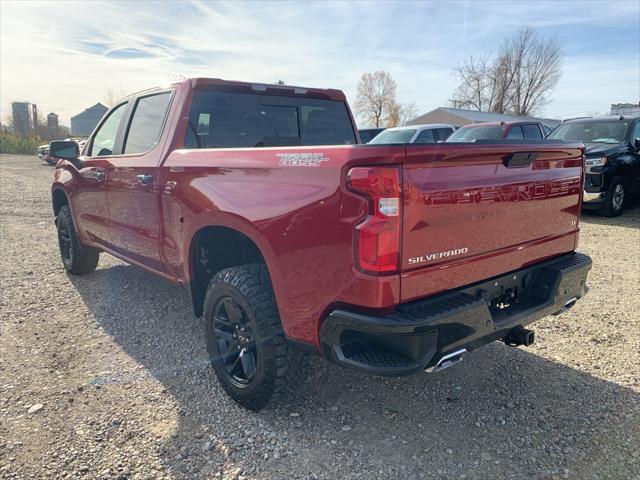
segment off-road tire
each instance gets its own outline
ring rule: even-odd
[[[56,219],[56,223],[58,235],[58,241],[63,264],[66,271],[74,275],[82,275],[90,273],[94,271],[98,264],[100,251],[94,247],[81,243],[74,225],[69,207],[65,205],[61,208]],[[68,241],[68,252],[63,244]]]
[[[264,264],[249,264],[241,266],[226,268],[214,275],[210,282],[205,296],[203,317],[206,323],[207,347],[211,363],[220,383],[228,395],[239,404],[251,410],[257,411],[264,407],[271,401],[276,402],[284,397],[298,383],[306,355],[301,351],[286,344],[268,271]],[[219,303],[230,297],[241,307],[245,321],[252,331],[256,351],[255,374],[248,384],[241,385],[234,381],[225,367],[224,361],[218,354],[218,345],[219,337],[214,330],[214,313]]]
[[[614,217],[619,216],[623,212],[627,199],[627,195],[628,191],[622,177],[614,177],[610,183],[605,200],[598,210],[598,213],[607,217]],[[620,204],[619,200],[620,190],[622,193],[622,200]]]

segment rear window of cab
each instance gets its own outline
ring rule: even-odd
[[[348,145],[357,143],[351,120],[345,103],[341,101],[303,97],[197,90],[193,97],[185,141],[185,148],[240,148],[280,146],[331,145]]]

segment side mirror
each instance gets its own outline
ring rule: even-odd
[[[79,148],[77,142],[64,140],[65,141],[54,141],[50,142],[49,147],[49,155],[52,157],[59,158],[71,161],[77,160],[79,156]]]

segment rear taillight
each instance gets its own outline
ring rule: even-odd
[[[397,272],[399,268],[401,217],[401,195],[400,172],[399,167],[385,167],[356,167],[349,170],[347,177],[347,184],[350,189],[366,197],[369,201],[369,214],[355,229],[356,238],[355,253],[356,263],[359,269],[367,273],[380,274]]]

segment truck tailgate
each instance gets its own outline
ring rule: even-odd
[[[401,280],[401,300],[408,301],[489,278],[574,250],[577,241],[583,174],[583,152],[581,144],[556,144],[541,142],[537,143],[471,144],[444,144],[427,147],[407,146],[407,156],[403,166],[403,210]]]

